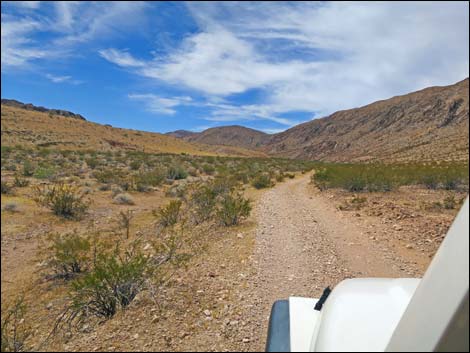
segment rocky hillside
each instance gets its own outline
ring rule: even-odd
[[[364,107],[336,112],[330,116],[305,123],[273,136],[263,148],[271,155],[299,158],[340,161],[369,160],[468,160],[469,144],[469,78],[450,86],[428,88],[416,92],[373,103]]]
[[[167,133],[166,134],[166,135],[178,138],[187,138],[191,136],[198,134],[196,133],[191,131],[185,130],[178,130]]]
[[[441,87],[432,87],[408,94],[373,103],[363,107],[337,112],[329,116],[298,125],[281,133],[268,135],[258,131],[237,126],[211,128],[200,133],[181,136],[186,140],[209,144],[239,146],[251,149],[256,148],[272,156],[317,160],[344,161],[369,161],[373,160],[396,161],[439,160],[468,160],[469,144],[469,82],[468,78],[453,85]]]
[[[13,99],[1,99],[1,106],[7,106],[14,107],[33,111],[44,112],[49,114],[83,120],[87,120],[81,115],[69,111],[56,109],[50,109],[40,106],[36,106],[30,103],[26,104]]]
[[[225,126],[221,127],[211,128],[199,133],[193,133],[183,130],[179,130],[169,134],[175,137],[179,137],[184,139],[187,141],[213,145],[234,146],[248,148],[258,148],[265,144],[269,138],[270,135],[259,131],[241,126]]]

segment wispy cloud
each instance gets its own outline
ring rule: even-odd
[[[154,94],[129,94],[128,97],[129,99],[143,102],[144,106],[146,110],[154,113],[171,115],[176,112],[175,107],[183,105],[188,105],[192,104],[192,99],[189,97],[173,97],[169,98],[165,97],[161,97]]]
[[[141,67],[145,66],[145,62],[134,58],[127,52],[111,48],[112,49],[107,49],[99,50],[100,56],[112,63],[122,67]]]
[[[147,61],[134,58],[130,53],[108,48],[115,55],[101,56],[118,65],[133,68],[138,75],[188,89],[210,97],[222,97],[230,101],[231,96],[252,89],[264,90],[263,100],[253,106],[216,107],[208,119],[218,121],[227,121],[244,117],[266,119],[286,125],[293,123],[290,119],[280,118],[280,114],[293,111],[305,111],[320,116],[341,109],[351,108],[432,85],[442,85],[458,81],[468,75],[468,47],[469,37],[468,4],[443,2],[423,3],[372,2],[280,3],[221,3],[187,4],[190,12],[199,25],[200,31],[185,38],[178,48]]]
[[[58,1],[56,2],[10,2],[2,3],[1,31],[2,35],[2,72],[11,67],[20,68],[27,68],[31,63],[47,59],[63,59],[68,56],[74,56],[78,51],[78,46],[94,41],[99,41],[117,35],[122,35],[122,31],[138,31],[143,19],[147,5],[145,2],[91,2],[69,1]],[[16,11],[9,11],[14,7]]]
[[[52,82],[55,83],[68,83],[76,85],[84,83],[82,82],[84,81],[72,79],[72,76],[66,75],[61,76],[59,75],[55,75],[47,73],[45,76]]]

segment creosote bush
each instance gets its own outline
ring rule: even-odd
[[[48,268],[52,269],[54,273],[54,277],[68,280],[74,277],[74,276],[87,270],[90,260],[89,250],[91,246],[89,239],[80,235],[76,232],[71,233],[62,234],[53,234],[49,235],[49,240],[51,244],[49,248],[50,257],[47,262]]]
[[[195,190],[191,196],[190,203],[191,209],[193,213],[193,219],[196,224],[199,224],[211,218],[213,214],[216,205],[217,199],[217,193],[210,186],[204,185]]]
[[[216,212],[216,216],[220,223],[226,226],[230,226],[237,225],[241,219],[248,217],[252,209],[250,200],[246,199],[241,195],[236,193],[230,193],[222,196],[219,206]]]
[[[272,186],[272,184],[270,176],[267,174],[260,174],[254,178],[251,185],[257,189],[267,188]]]
[[[160,226],[165,227],[174,226],[180,219],[181,212],[182,202],[181,200],[172,200],[169,204],[153,212],[154,215],[158,218],[158,222]]]
[[[188,174],[186,170],[182,167],[180,166],[170,166],[167,171],[167,178],[171,180],[178,180],[187,178]]]
[[[32,333],[32,330],[28,322],[25,317],[27,310],[23,294],[15,299],[12,305],[3,310],[2,309],[1,322],[1,352],[19,352],[26,351],[26,341]]]
[[[54,214],[65,218],[78,219],[82,217],[89,207],[90,202],[85,199],[85,194],[80,191],[79,188],[73,185],[69,185],[63,183],[48,185],[42,187],[37,185],[34,189],[34,199],[39,205],[50,208]]]
[[[72,291],[72,301],[70,309],[74,315],[85,316],[89,314],[104,318],[110,318],[116,313],[118,309],[127,307],[135,297],[143,288],[150,269],[149,260],[141,251],[134,247],[129,248],[123,255],[117,246],[115,250],[109,253],[104,251],[98,254],[94,260],[94,266],[93,270],[81,277],[76,279],[71,283]]]

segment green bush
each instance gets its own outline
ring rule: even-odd
[[[145,280],[148,276],[149,264],[149,259],[142,254],[142,252],[135,249],[127,250],[123,256],[117,249],[111,253],[101,252],[96,257],[93,270],[86,274],[82,277],[75,280],[71,283],[72,289],[71,293],[72,301],[70,310],[77,315],[81,316],[92,315],[104,318],[110,318],[116,313],[118,309],[127,307],[132,301],[138,293],[144,289]]]
[[[178,180],[187,178],[188,174],[186,170],[183,167],[179,166],[172,166],[168,169],[167,174],[167,178],[171,180]]]
[[[55,277],[65,279],[67,280],[72,278],[77,274],[84,272],[88,267],[90,259],[89,253],[90,247],[90,241],[86,238],[79,235],[79,234],[75,232],[61,235],[59,234],[52,234],[48,237],[52,244],[49,248],[50,257],[47,262],[47,266],[53,270]]]
[[[217,193],[210,187],[205,185],[197,189],[191,196],[190,202],[193,213],[194,220],[196,224],[201,223],[211,218],[213,214],[216,205],[216,201]]]
[[[10,307],[3,310],[3,301],[2,304],[1,327],[1,352],[19,352],[26,351],[27,348],[25,344],[27,339],[31,336],[32,330],[25,316],[27,311],[27,307],[24,300],[24,296],[19,296]]]
[[[175,225],[180,219],[181,211],[182,201],[178,200],[172,200],[167,206],[161,207],[158,211],[154,211],[154,215],[158,218],[158,223],[163,227],[167,227]]]
[[[202,165],[202,169],[205,174],[210,175],[214,174],[215,170],[215,167],[213,165],[209,164],[208,165],[207,163]]]
[[[75,186],[61,183],[59,184],[55,184],[51,186],[35,187],[34,192],[34,196],[33,198],[36,203],[42,206],[47,207],[52,210],[54,214],[66,218],[72,218],[77,219],[81,218],[89,207],[89,201],[85,199],[85,195]]]
[[[244,198],[239,194],[232,193],[223,195],[218,208],[216,212],[216,216],[220,223],[226,226],[230,226],[237,225],[244,218],[248,217],[252,209],[250,200]]]
[[[33,175],[35,178],[40,179],[53,179],[55,176],[55,172],[54,168],[50,167],[38,167],[35,171]]]
[[[30,177],[28,176],[33,176],[35,169],[35,168],[29,160],[25,160],[23,163],[23,176]]]
[[[251,185],[257,189],[267,188],[272,186],[272,184],[270,176],[267,174],[260,174],[255,177],[252,182]]]
[[[444,199],[442,204],[445,209],[455,209],[457,202],[454,195],[449,195]]]

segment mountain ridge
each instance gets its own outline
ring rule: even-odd
[[[469,78],[451,85],[428,87],[417,91],[373,102],[361,107],[337,111],[330,115],[300,124],[282,132],[270,135],[249,128],[251,135],[258,133],[262,136],[256,143],[246,143],[247,137],[235,134],[226,138],[226,132],[234,127],[218,127],[209,129],[182,138],[186,140],[203,141],[207,144],[227,144],[258,149],[272,156],[293,158],[336,161],[362,161],[385,160],[403,161],[420,160],[468,160],[468,114],[469,110],[468,89]]]

